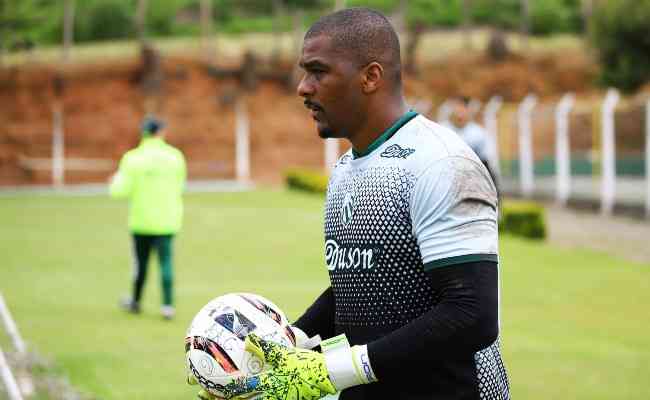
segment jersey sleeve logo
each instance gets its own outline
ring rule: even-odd
[[[384,150],[380,155],[381,157],[388,158],[400,158],[405,159],[409,156],[415,152],[415,149],[409,148],[403,148],[397,144],[393,144]]]

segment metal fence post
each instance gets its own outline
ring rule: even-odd
[[[250,180],[250,130],[249,119],[246,104],[246,100],[242,98],[237,101],[235,106],[236,118],[236,177],[239,182],[245,182]]]
[[[570,193],[570,153],[569,124],[568,117],[574,103],[575,97],[573,93],[567,93],[562,97],[555,110],[556,152],[556,199],[558,203],[563,206],[567,203]]]
[[[498,141],[498,122],[497,115],[502,105],[502,98],[499,96],[492,96],[484,108],[484,125],[487,132],[488,132],[491,143],[492,151],[490,152],[493,160],[490,160],[497,176],[501,176],[500,165],[500,157]]]
[[[615,137],[614,114],[615,108],[620,98],[619,93],[616,89],[609,89],[602,104],[602,122],[602,170],[601,193],[601,213],[608,216],[612,213],[615,201],[616,185],[616,174],[615,165],[616,161],[615,154]]]
[[[646,178],[646,217],[650,219],[650,97],[646,103],[646,115],[645,113],[646,121],[646,146],[645,150],[646,166],[645,170]]]
[[[324,159],[324,163],[325,171],[328,172],[332,169],[338,158],[339,147],[339,143],[338,139],[334,138],[325,139],[324,148],[325,155]]]
[[[520,174],[521,192],[524,197],[531,197],[533,193],[534,189],[532,138],[531,115],[533,109],[537,103],[537,97],[533,94],[528,94],[520,104],[518,108],[519,147],[520,169]]]
[[[9,400],[23,400],[20,390],[6,360],[4,354],[0,348],[0,375],[1,375],[9,397]]]
[[[438,107],[437,111],[436,122],[440,124],[444,124],[448,122],[450,116],[452,111],[452,101],[451,99],[447,99]]]
[[[55,188],[60,188],[64,185],[65,173],[65,159],[64,149],[65,145],[64,141],[63,108],[60,104],[54,107],[53,114],[52,153],[52,183]]]

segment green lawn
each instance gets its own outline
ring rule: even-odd
[[[126,205],[100,197],[53,197],[30,195],[0,198],[0,247],[4,256],[0,272],[0,288],[31,348],[55,360],[74,385],[103,399],[193,399],[194,391],[183,384],[183,335],[194,313],[211,298],[229,291],[250,291],[270,297],[294,319],[328,283],[322,259],[322,198],[280,191],[260,191],[251,193],[193,194],[187,196],[185,229],[176,241],[176,290],[179,316],[172,322],[162,321],[157,312],[160,295],[156,263],[152,265],[143,316],[124,315],[116,306],[118,298],[128,290],[131,273],[130,244],[125,224]],[[515,399],[649,399],[650,345],[648,309],[650,302],[650,265],[635,265],[602,254],[585,251],[563,250],[505,236],[501,242],[502,276],[502,344]],[[0,343],[6,350],[8,342],[2,333]]]

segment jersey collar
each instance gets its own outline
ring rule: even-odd
[[[391,126],[369,145],[365,151],[360,152],[352,148],[352,154],[354,159],[362,158],[368,155],[387,141],[403,126],[419,114],[416,111],[410,110],[402,116]]]

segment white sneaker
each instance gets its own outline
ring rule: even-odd
[[[161,315],[162,315],[164,319],[170,320],[174,318],[175,314],[175,310],[173,306],[167,305],[163,305],[161,308]]]

